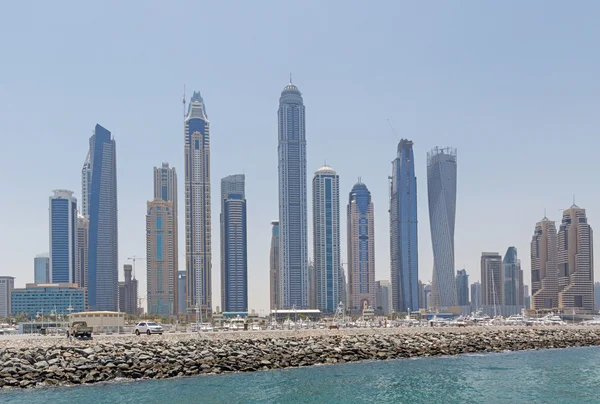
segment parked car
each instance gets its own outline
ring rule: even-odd
[[[136,324],[134,333],[137,335],[143,334],[144,333],[148,335],[155,334],[163,335],[164,329],[160,325],[154,322],[141,322],[137,324]]]

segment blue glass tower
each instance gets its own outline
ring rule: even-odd
[[[89,141],[90,147],[89,153],[91,172],[91,180],[89,184],[89,232],[88,263],[88,302],[90,310],[101,310],[116,311],[118,296],[118,239],[116,159],[116,144],[109,131],[103,127],[97,124]]]
[[[50,236],[49,269],[50,281],[54,283],[75,283],[75,276],[77,250],[76,245],[77,199],[73,197],[73,192],[68,190],[54,190],[54,195],[50,197]]]
[[[316,278],[314,282],[316,287],[316,308],[327,313],[334,313],[341,300],[340,293],[340,226],[339,203],[339,177],[331,167],[325,165],[317,170],[313,178],[313,253]]]
[[[414,163],[413,142],[402,138],[398,145],[396,158],[392,163],[393,167],[391,180],[390,205],[390,242],[391,264],[392,302],[394,311],[399,312],[415,311],[419,309],[418,302],[418,234],[417,211],[417,186]]]
[[[247,248],[246,215],[245,182],[245,176],[241,174],[227,176],[221,180],[221,203],[222,207],[221,220],[221,261],[222,311],[227,312],[248,312]]]

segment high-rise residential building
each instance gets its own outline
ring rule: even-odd
[[[391,285],[390,281],[385,280],[375,281],[376,297],[376,305],[375,309],[380,311],[386,316],[391,314],[391,303],[392,297],[390,292]]]
[[[390,196],[390,237],[392,297],[393,307],[396,312],[406,312],[410,309],[414,311],[419,309],[418,274],[418,233],[417,210],[417,186],[414,163],[413,142],[402,138],[398,145],[396,158],[392,163],[391,189]]]
[[[313,203],[313,252],[316,292],[316,308],[327,313],[334,313],[340,301],[340,228],[339,195],[339,176],[331,167],[324,165],[315,172],[312,185]]]
[[[455,306],[457,302],[456,284],[454,280],[454,240],[457,180],[457,156],[456,149],[450,148],[440,148],[436,147],[427,154],[427,176],[429,215],[434,261],[432,289],[433,304],[437,308],[444,308]]]
[[[174,167],[169,167],[169,163],[163,163],[160,168],[154,166],[154,173],[153,177],[154,183],[154,198],[172,202],[173,228],[173,263],[175,269],[179,268],[178,231],[178,201],[177,196],[178,192],[177,183],[177,174]]]
[[[132,274],[132,265],[128,264],[123,265],[124,277],[124,281],[119,283],[118,288],[119,304],[118,308],[120,312],[124,312],[133,315],[138,315],[138,282]]]
[[[34,283],[50,283],[49,270],[49,253],[43,253],[37,255],[34,259]]]
[[[198,307],[205,313],[210,315],[212,311],[212,275],[211,210],[210,166],[210,125],[207,117],[205,105],[199,92],[194,92],[190,102],[187,115],[184,122],[185,153],[186,243],[186,302],[188,310],[193,311]]]
[[[186,310],[186,270],[179,270],[178,273],[178,310],[178,314],[185,314]]]
[[[419,308],[421,309],[425,309],[427,308],[425,304],[424,297],[424,286],[425,286],[421,280],[419,280],[418,283],[418,289],[419,293],[418,297],[419,301],[418,300]]]
[[[343,304],[344,310],[348,307],[347,302],[347,278],[346,276],[344,267],[340,265],[339,274],[339,280],[340,302]]]
[[[524,306],[524,297],[523,272],[521,269],[521,263],[517,255],[517,248],[512,246],[508,248],[503,260],[502,268],[503,288],[502,292],[503,298],[503,304],[507,306]]]
[[[92,176],[91,153],[91,148],[87,154],[82,168],[81,175],[81,188],[82,192],[81,199],[81,214],[87,218],[89,216],[90,202],[91,184]]]
[[[14,277],[6,276],[0,276],[0,318],[4,319],[11,315],[12,312],[11,307],[11,294],[14,287]]]
[[[270,253],[270,265],[269,269],[270,275],[270,307],[272,311],[280,307],[279,290],[280,286],[279,277],[280,273],[279,268],[279,248],[280,244],[279,235],[279,221],[274,219],[271,223],[272,227]]]
[[[428,309],[428,310],[432,308],[433,307],[432,290],[432,285],[430,284],[426,284],[423,289],[423,293],[424,307]]]
[[[594,309],[596,312],[600,310],[600,282],[595,282],[594,285]]]
[[[147,202],[146,227],[146,255],[147,277],[147,309],[149,314],[168,315],[174,315],[178,313],[177,302],[177,269],[174,262],[174,221],[173,202],[160,199],[155,199]]]
[[[22,289],[13,289],[11,293],[11,312],[13,315],[26,314],[31,318],[35,318],[38,313],[47,315],[53,313],[57,315],[67,315],[73,312],[83,312],[86,308],[86,290],[73,283],[60,283],[38,284],[26,284],[26,288]]]
[[[545,309],[549,311],[558,307],[558,289],[557,234],[555,222],[545,217],[538,223],[537,222],[531,244],[531,294],[532,292],[531,305],[532,309],[537,310]]]
[[[457,302],[458,306],[469,306],[469,286],[468,275],[465,269],[457,270],[456,280],[457,296]]]
[[[88,256],[89,234],[89,218],[81,214],[78,214],[77,219],[77,226],[76,230],[77,242],[77,247],[75,281],[79,286],[87,288],[88,284]],[[86,297],[87,299],[87,292]]]
[[[497,308],[495,310],[500,310],[504,300],[502,293],[503,284],[502,269],[502,258],[498,252],[483,252],[481,258],[481,282],[482,304],[484,306],[492,306]]]
[[[51,282],[56,283],[74,283],[76,276],[77,238],[76,230],[77,222],[77,199],[73,196],[73,192],[68,190],[53,190],[53,196],[49,197],[50,229],[49,273]]]
[[[590,313],[594,311],[594,280],[593,257],[593,232],[587,221],[586,211],[575,204],[563,212],[562,222],[558,232],[558,252],[557,256],[558,268],[558,307],[566,311],[574,311]]]
[[[302,95],[297,87],[291,83],[291,78],[290,83],[284,88],[279,99],[278,120],[278,169],[279,181],[280,265],[280,309],[307,308],[309,304],[307,221],[307,196],[305,110]]]
[[[221,308],[223,312],[248,312],[248,285],[247,262],[247,225],[245,187],[245,176],[241,174],[227,176],[221,180],[221,213],[220,217],[221,231]]]
[[[317,309],[317,281],[316,268],[313,261],[309,259],[308,270],[308,309]]]
[[[88,272],[87,289],[88,305],[91,310],[101,310],[116,311],[118,299],[118,231],[117,188],[116,161],[116,144],[109,131],[97,124],[89,141],[90,150],[87,159],[91,171],[87,185],[87,190],[82,188],[82,193],[88,195],[87,208],[82,203],[84,215],[86,209],[89,219],[88,252]]]
[[[481,308],[482,308],[482,294],[481,283],[479,282],[474,282],[471,286],[471,309],[475,312]]]
[[[529,291],[529,286],[525,284],[523,289],[524,291],[524,301],[523,305],[525,309],[530,309],[531,307],[531,297]]]
[[[348,281],[349,309],[355,313],[361,313],[365,306],[375,308],[375,274],[374,239],[374,206],[371,198],[371,194],[366,185],[359,181],[352,189],[349,196],[349,203],[347,209],[347,238],[348,260]]]

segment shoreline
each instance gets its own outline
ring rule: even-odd
[[[8,339],[0,340],[0,387],[6,389],[63,386],[194,376],[204,374],[215,374],[280,369],[318,365],[421,357],[444,356],[463,354],[579,347],[600,345],[600,330],[588,327],[495,327],[445,328],[367,329],[292,331],[270,331],[191,334],[174,334],[159,336],[135,336],[125,335],[101,337],[91,341],[71,341],[55,338]]]

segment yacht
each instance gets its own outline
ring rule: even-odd
[[[245,328],[246,321],[238,315],[237,317],[230,320],[229,325],[230,330],[235,331],[240,330],[244,330]]]
[[[557,315],[553,313],[550,313],[541,319],[544,325],[566,325],[566,323]]]
[[[214,328],[213,327],[211,323],[201,323],[200,326],[200,331],[202,332],[206,332],[213,331]]]

